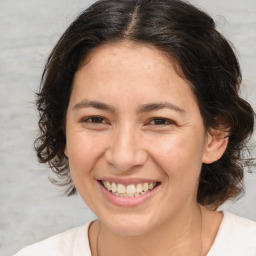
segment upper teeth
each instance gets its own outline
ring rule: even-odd
[[[103,184],[106,189],[117,195],[124,195],[126,194],[128,196],[138,196],[153,189],[156,185],[158,183],[154,182],[149,183],[145,182],[146,183],[140,183],[136,185],[132,184],[126,186],[122,184],[117,184],[113,182],[103,181]]]

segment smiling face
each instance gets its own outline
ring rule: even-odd
[[[197,203],[196,198],[198,183],[202,162],[208,162],[207,150],[209,143],[209,137],[206,133],[197,103],[188,83],[176,73],[170,61],[163,54],[152,47],[138,44],[124,42],[116,44],[101,46],[92,52],[84,65],[76,72],[67,113],[66,124],[66,136],[67,142],[65,153],[68,157],[71,175],[76,188],[85,202],[107,228],[116,233],[131,235],[142,234],[170,221],[183,212],[190,213]]]

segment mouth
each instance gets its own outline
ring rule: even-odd
[[[158,182],[147,182],[135,184],[130,184],[126,186],[126,185],[109,181],[99,180],[99,183],[109,192],[116,196],[121,197],[132,198],[136,197],[140,197],[146,194],[147,194],[153,190],[162,183]]]

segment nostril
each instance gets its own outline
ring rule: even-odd
[[[144,164],[144,161],[142,156],[140,156],[138,152],[129,152],[123,151],[123,152],[116,150],[115,151],[107,150],[105,153],[105,158],[107,163],[113,166],[118,170],[123,171],[127,171],[134,168],[135,166],[139,166]]]
[[[113,166],[118,170],[123,171],[127,171],[135,168],[136,167],[144,165],[146,163],[148,156],[147,152],[145,150],[136,148],[136,146],[127,145],[125,144],[121,145],[117,145],[113,141],[113,145],[105,151],[105,159],[107,163]]]

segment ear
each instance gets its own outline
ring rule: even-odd
[[[206,164],[209,164],[220,159],[224,153],[227,147],[228,143],[228,132],[223,130],[213,129],[207,133],[207,139],[205,149],[203,156],[202,162]]]
[[[67,146],[66,144],[64,151],[65,156],[68,158],[68,151]]]

